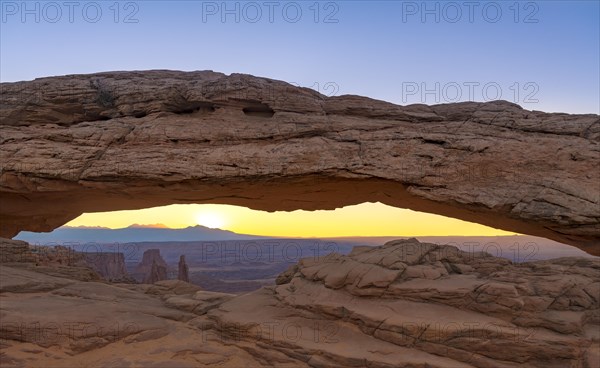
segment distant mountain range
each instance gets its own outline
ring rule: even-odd
[[[64,226],[56,229],[49,233],[21,232],[14,239],[26,241],[32,244],[49,245],[53,243],[79,242],[84,243],[92,242],[107,243],[152,242],[205,241],[241,240],[264,239],[269,237],[238,234],[230,231],[210,228],[198,225],[180,229],[173,229],[161,224],[149,225],[144,225],[134,224],[126,228],[114,229],[99,227],[72,227]]]

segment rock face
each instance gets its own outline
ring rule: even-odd
[[[0,267],[0,339],[2,367],[155,366],[197,367],[201,366],[246,367],[336,367],[527,368],[596,368],[600,362],[600,258],[566,258],[518,264],[483,253],[469,253],[450,247],[404,240],[391,242],[379,247],[356,247],[350,255],[332,254],[324,257],[303,259],[280,276],[277,285],[239,296],[202,291],[196,286],[177,280],[160,281],[154,284],[126,284],[112,285],[91,281],[85,282],[43,272],[43,267],[23,267],[18,261]],[[1,243],[13,250],[15,244]]]
[[[509,102],[467,103],[401,106],[357,96],[326,97],[310,89],[294,87],[283,82],[237,74],[228,75],[212,72],[147,71],[143,72],[118,72],[45,78],[29,82],[3,83],[0,94],[0,159],[3,163],[0,178],[0,236],[10,237],[22,230],[49,231],[85,212],[142,208],[177,203],[216,203],[240,205],[263,210],[329,209],[369,201],[454,217],[516,232],[540,236],[580,247],[590,253],[600,255],[600,176],[600,120],[598,115],[575,115],[529,111]]]
[[[153,284],[158,281],[165,280],[167,279],[167,272],[168,266],[160,254],[160,249],[148,249],[143,254],[141,263],[136,267],[134,275],[140,282]]]
[[[235,368],[243,366],[259,367],[261,363],[250,354],[237,346],[227,346],[188,324],[192,319],[197,318],[197,314],[172,307],[180,299],[194,301],[199,305],[210,305],[205,295],[199,295],[199,299],[194,299],[197,288],[168,285],[153,285],[151,289],[127,289],[135,285],[118,286],[95,282],[83,282],[52,276],[23,269],[3,266],[0,270],[0,311],[2,318],[0,325],[0,364],[3,368],[32,367],[70,368],[83,367],[195,367],[214,366]],[[35,285],[45,285],[43,293]],[[180,289],[189,294],[179,296]]]
[[[518,264],[483,253],[466,253],[454,247],[422,243],[413,239],[387,243],[381,247],[358,247],[348,256],[333,254],[320,259],[304,259],[279,277],[277,287],[264,289],[229,300],[208,313],[208,317],[226,338],[237,342],[238,346],[260,345],[257,341],[313,366],[439,367],[595,367],[600,361],[600,259],[567,258]]]
[[[0,264],[5,263],[9,264],[18,263],[22,268],[26,265],[35,266],[38,270],[42,267],[52,274],[60,274],[61,270],[66,271],[82,271],[79,277],[70,273],[65,276],[86,281],[103,279],[112,282],[135,282],[127,273],[123,253],[108,253],[78,252],[71,248],[63,246],[32,246],[25,242],[0,238]]]
[[[157,264],[155,260],[154,261],[153,259],[152,264],[150,271],[146,276],[144,279],[144,283],[151,284],[167,279],[167,268],[163,266]]]
[[[181,255],[180,258],[178,266],[178,280],[184,281],[185,282],[189,282],[189,268],[187,264],[186,265],[185,255]]]
[[[51,247],[30,245],[26,242],[0,238],[0,268],[6,265],[16,265],[21,268],[28,269],[34,269],[38,272],[58,277],[66,277],[74,280],[89,281],[101,281],[101,276],[88,263],[84,254],[73,251],[73,249],[62,246]]]
[[[84,253],[84,259],[86,264],[94,270],[106,280],[113,282],[132,282],[133,280],[129,276],[126,269],[124,253]]]

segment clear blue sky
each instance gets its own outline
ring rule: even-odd
[[[170,69],[185,70],[213,70],[228,73],[240,72],[284,80],[317,89],[326,94],[358,94],[402,104],[423,102],[436,103],[435,93],[422,95],[422,87],[439,91],[438,102],[493,99],[500,89],[503,99],[518,103],[528,109],[577,113],[600,113],[600,31],[599,26],[600,6],[598,1],[474,1],[469,3],[465,1],[339,1],[227,2],[225,10],[222,1],[124,1],[114,5],[115,1],[76,1],[67,6],[65,1],[47,2],[26,2],[1,0],[1,82],[30,80],[36,77],[115,70]],[[324,88],[327,82],[335,83],[336,87]]]

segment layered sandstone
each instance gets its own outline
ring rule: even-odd
[[[359,96],[326,97],[310,89],[295,87],[284,82],[238,74],[227,75],[213,72],[137,71],[44,78],[29,82],[2,83],[0,94],[0,160],[3,164],[0,179],[0,236],[13,236],[21,230],[48,231],[86,212],[142,208],[177,203],[219,203],[240,205],[263,210],[329,209],[369,201],[445,215],[521,233],[540,236],[575,245],[593,254],[600,255],[600,120],[598,115],[575,115],[529,111],[508,102],[400,106]]]
[[[93,269],[106,280],[112,282],[135,282],[127,273],[124,254],[119,252],[109,252],[103,253],[101,252],[95,253],[84,253],[84,259],[87,265]]]
[[[355,367],[508,368],[566,367],[595,368],[600,362],[600,260],[595,258],[566,258],[518,264],[480,252],[463,252],[454,247],[423,243],[411,239],[391,242],[379,247],[356,247],[350,255],[332,254],[324,257],[303,259],[280,276],[276,284],[242,296],[202,291],[198,287],[179,280],[160,281],[154,284],[106,284],[44,273],[42,268],[23,267],[16,262],[0,266],[0,361],[2,367],[155,366],[197,367],[210,366],[235,367]]]
[[[143,254],[142,259],[134,271],[134,275],[140,282],[152,284],[158,281],[167,280],[167,274],[168,266],[162,257],[159,249],[148,249]]]
[[[70,248],[62,246],[49,247],[47,246],[34,246],[22,241],[0,238],[0,268],[6,265],[15,265],[20,268],[29,269],[35,269],[36,272],[58,277],[63,277],[75,280],[86,281],[100,281],[102,278],[89,263],[84,253],[77,252]]]
[[[263,345],[315,367],[345,366],[354,367],[596,367],[600,362],[600,259],[567,258],[518,264],[480,252],[472,253],[463,252],[454,247],[423,243],[411,239],[390,242],[380,247],[358,247],[349,255],[332,254],[322,258],[306,258],[279,277],[277,287],[267,288],[229,300],[208,313],[208,319],[224,338],[257,353]]]

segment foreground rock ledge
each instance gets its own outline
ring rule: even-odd
[[[49,231],[86,212],[132,209],[178,203],[218,203],[240,205],[263,210],[329,209],[369,201],[440,214],[516,232],[540,236],[576,246],[592,254],[600,255],[600,123],[599,115],[575,115],[529,111],[509,102],[469,103],[400,106],[359,96],[326,97],[312,90],[269,79],[237,74],[228,75],[212,72],[145,71],[141,72],[116,72],[37,79],[30,82],[2,83],[0,98],[0,160],[3,164],[0,179],[0,236],[12,237],[22,230]]]
[[[32,263],[25,242],[0,241],[0,285],[0,366],[5,367],[205,367],[327,367],[532,368],[599,367],[600,360],[600,258],[564,258],[518,264],[480,252],[463,252],[454,247],[424,243],[410,239],[390,242],[380,247],[355,247],[350,255],[331,254],[324,257],[303,259],[279,277],[276,285],[238,296],[199,290],[196,286],[177,280],[160,281],[152,285],[110,284],[89,277],[89,270],[62,264],[52,266]]]

